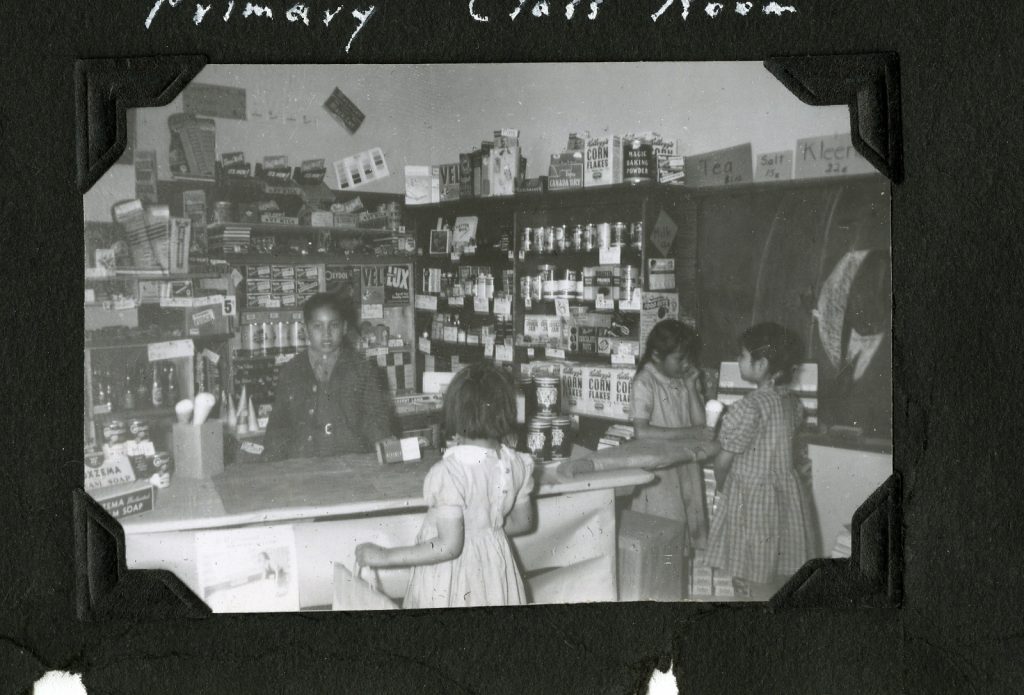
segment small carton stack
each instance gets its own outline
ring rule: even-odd
[[[600,450],[618,446],[634,438],[634,431],[631,425],[620,423],[616,423],[609,427],[599,440],[597,449]]]
[[[735,593],[732,576],[726,574],[720,570],[709,566],[707,562],[706,551],[696,550],[694,556],[690,572],[689,593],[690,597],[703,600],[728,600],[735,597]]]

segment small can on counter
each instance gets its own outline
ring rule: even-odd
[[[136,418],[131,420],[129,423],[129,431],[136,441],[142,442],[149,440],[150,429],[148,423],[141,419]]]
[[[125,425],[124,421],[115,419],[107,422],[103,429],[103,436],[106,443],[112,445],[125,442],[128,436],[128,431]]]
[[[169,488],[174,467],[172,456],[167,452],[156,452],[152,460],[152,474],[156,479],[156,487],[161,488]]]
[[[551,450],[551,457],[554,459],[568,459],[571,455],[573,443],[571,432],[571,418],[567,416],[557,416],[552,419]]]
[[[535,386],[537,410],[539,415],[552,416],[558,414],[560,408],[559,387],[559,380],[557,377],[543,376],[538,376],[534,378]]]
[[[545,462],[551,458],[552,418],[539,416],[532,419],[527,426],[526,443],[526,449],[537,462]]]
[[[85,449],[84,456],[84,463],[87,468],[94,469],[101,467],[104,461],[104,455],[102,451],[90,446]]]

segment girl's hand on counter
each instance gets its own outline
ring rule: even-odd
[[[365,567],[376,567],[382,565],[386,562],[387,550],[373,543],[364,543],[357,546],[355,550],[355,558],[357,564]]]
[[[566,461],[557,466],[555,471],[555,475],[558,480],[562,482],[572,482],[578,474],[591,473],[595,470],[593,461],[589,459],[576,459]]]

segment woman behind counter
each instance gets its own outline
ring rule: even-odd
[[[264,439],[264,460],[319,457],[371,452],[375,442],[393,435],[394,411],[393,404],[375,366],[347,343],[345,337],[350,327],[356,326],[355,311],[348,301],[334,294],[319,293],[302,305],[308,346],[307,352],[297,354],[280,369],[275,400]]]

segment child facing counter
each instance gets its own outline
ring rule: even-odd
[[[721,448],[714,461],[715,477],[721,494],[718,508],[712,520],[708,549],[708,564],[733,576],[739,594],[757,600],[767,600],[810,556],[809,526],[807,516],[809,502],[799,481],[793,459],[793,437],[803,418],[802,405],[786,386],[798,362],[797,341],[780,324],[764,323],[748,329],[740,338],[739,368],[743,379],[757,385],[757,389],[729,407],[724,416],[719,437]]]
[[[511,381],[501,369],[489,363],[477,363],[462,369],[453,379],[445,395],[443,410],[444,429],[455,442],[429,471],[424,482],[424,496],[429,508],[414,546],[387,548],[367,543],[356,546],[356,563],[368,567],[413,566],[403,608],[521,605],[526,603],[523,581],[507,537],[531,531],[534,523],[532,500],[534,462],[529,455],[516,452],[504,443],[516,430],[515,394]]]

